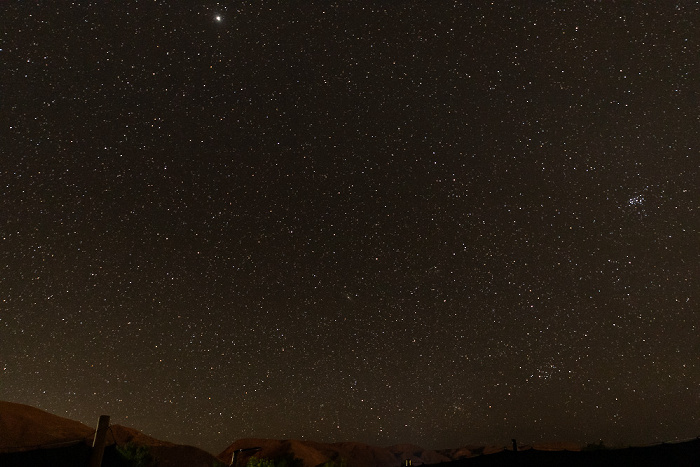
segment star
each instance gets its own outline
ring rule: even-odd
[[[214,20],[219,23],[222,22],[223,18],[221,15],[215,15]]]

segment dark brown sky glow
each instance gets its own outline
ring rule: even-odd
[[[93,425],[100,413],[157,437],[219,452],[235,439],[250,436],[391,444],[410,441],[431,449],[471,443],[554,440],[644,443],[700,436],[700,288],[700,164],[698,48],[700,8],[695,2],[557,2],[285,1],[220,2],[1,2],[0,28],[0,399],[28,404]]]

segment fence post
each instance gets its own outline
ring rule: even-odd
[[[109,427],[110,415],[101,415],[99,418],[97,428],[95,433],[89,465],[89,467],[101,467],[102,460],[104,451],[107,431]]]

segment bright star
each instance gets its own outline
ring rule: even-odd
[[[223,18],[222,17],[221,15],[216,15],[214,18],[216,22],[221,22]]]

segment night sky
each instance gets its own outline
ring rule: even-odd
[[[487,1],[129,1],[121,2],[1,2],[0,31],[0,399],[29,404],[94,426],[100,413],[159,438],[220,452],[234,440],[245,437],[296,438],[386,445],[411,442],[427,448],[552,440],[635,444],[700,436],[700,6],[697,2]]]

